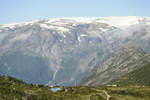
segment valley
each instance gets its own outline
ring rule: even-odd
[[[53,87],[38,85],[27,84],[14,78],[7,76],[8,77],[0,76],[0,100],[25,100],[23,99],[32,100],[125,100],[123,99],[132,100],[149,100],[150,96],[150,87],[148,86],[107,86],[100,86],[90,87],[84,86],[66,87],[62,87],[56,86],[58,89],[58,87],[62,89],[56,92],[53,92],[49,89]]]
[[[22,23],[0,25],[0,100],[149,100],[150,96],[150,82],[149,78],[150,72],[150,24],[150,17],[127,16],[121,17],[113,16],[115,17],[85,18],[58,18],[34,21]]]
[[[138,61],[144,54],[150,52],[150,17],[128,16],[114,16],[110,17],[94,17],[60,18],[56,18],[41,20],[32,21],[28,22],[12,24],[4,24],[0,25],[0,75],[9,75],[15,77],[28,83],[32,83],[47,84],[52,85],[56,82],[59,84],[67,86],[74,86],[76,82],[78,83],[92,71],[97,68],[95,66],[101,66],[105,63],[109,65],[112,64],[115,66],[114,68],[106,66],[104,69],[104,66],[100,68],[101,75],[104,71],[108,70],[105,76],[109,77],[109,72],[111,76],[112,71],[116,69],[120,73],[125,74],[137,68],[141,65],[142,61],[138,63]],[[129,48],[130,47],[134,47],[127,54],[128,56],[124,56],[126,59],[117,57],[117,58],[114,64],[112,63],[108,63],[112,57],[114,55],[125,48]],[[132,68],[128,68],[127,64],[132,64]],[[118,74],[112,78],[119,78]],[[120,59],[119,65],[116,61]],[[129,56],[129,61],[125,60],[127,59]],[[107,83],[105,80],[103,84]],[[121,65],[123,63],[124,67]],[[134,55],[134,58],[131,57]],[[111,79],[108,80],[111,81]]]

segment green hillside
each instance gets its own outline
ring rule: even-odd
[[[121,49],[107,60],[101,64],[96,66],[92,71],[87,74],[89,75],[87,75],[80,81],[79,85],[85,85],[92,86],[101,85],[105,85],[111,82],[115,79],[119,79],[120,77],[137,69],[140,68],[146,64],[149,64],[150,62],[150,54],[146,54],[142,49],[131,46],[124,47],[126,48]]]
[[[52,92],[50,87],[41,85],[37,85],[27,84],[15,78],[7,76],[8,77],[0,76],[0,100],[149,100],[150,96],[150,87],[146,86],[145,87],[141,86],[133,86],[115,87],[98,86],[96,87],[61,87],[57,86],[57,88],[61,88],[61,90],[56,92]]]
[[[123,85],[139,85],[150,86],[150,64],[148,64],[144,66],[129,73],[125,75],[124,75],[120,78],[119,79],[114,81],[113,83]]]
[[[91,98],[93,100],[105,100],[106,96],[103,92],[100,92],[94,89],[92,89],[88,87],[58,87],[62,89],[63,90],[56,92],[52,92],[48,86],[38,85],[27,84],[15,78],[7,76],[8,77],[0,76],[0,100],[23,100],[25,99],[30,100],[26,98],[31,98],[31,100],[86,100],[89,98]]]

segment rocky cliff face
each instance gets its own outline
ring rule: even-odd
[[[128,16],[130,17],[115,17],[93,18],[60,18],[44,20],[15,24],[0,25],[0,53],[2,61],[1,64],[5,68],[5,73],[10,74],[16,77],[18,77],[27,81],[26,78],[21,78],[23,71],[27,72],[32,73],[33,70],[37,70],[37,73],[40,73],[42,65],[37,67],[36,65],[38,61],[36,60],[32,66],[31,70],[27,70],[25,66],[24,70],[18,70],[16,69],[22,69],[21,63],[25,63],[29,61],[23,59],[20,61],[13,60],[14,64],[12,67],[12,63],[9,62],[8,59],[3,60],[6,55],[14,54],[16,50],[17,51],[21,52],[21,59],[24,56],[33,57],[34,61],[37,56],[45,62],[47,63],[44,65],[49,67],[43,67],[47,69],[47,71],[44,71],[43,75],[48,78],[41,82],[38,78],[34,77],[35,82],[39,82],[44,84],[47,83],[52,84],[54,81],[62,85],[73,85],[77,80],[77,82],[97,65],[107,60],[113,53],[117,51],[121,48],[125,46],[130,44],[135,45],[140,48],[143,48],[145,52],[149,52],[150,48],[150,18],[142,17]],[[33,82],[33,77],[27,77],[31,80],[28,82]],[[2,73],[4,72],[2,69],[0,72]],[[14,68],[17,70],[12,71]],[[13,67],[16,65],[19,67]],[[36,76],[36,73],[33,75]],[[17,57],[13,57],[14,59]],[[37,77],[41,77],[40,75]]]
[[[133,71],[145,65],[150,63],[150,56],[149,54],[145,54],[142,50],[137,48],[128,46],[128,47],[122,49],[117,52],[112,56],[105,62],[101,64],[96,67],[84,78],[83,79],[80,84],[83,85],[102,85],[107,84],[116,79],[120,78],[121,76]]]

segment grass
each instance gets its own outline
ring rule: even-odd
[[[148,65],[145,65],[142,67],[131,72],[126,74],[127,75],[124,75],[118,79],[113,81],[113,82],[111,83],[116,84],[123,86],[127,86],[131,85],[132,86],[137,85],[146,86],[150,86],[150,77],[149,79],[150,73],[150,64],[146,64]]]
[[[91,87],[85,86],[79,87],[81,86],[75,87],[59,87],[63,89],[62,90],[57,92],[54,92],[50,91],[50,87],[46,86],[40,85],[27,84],[15,78],[7,76],[0,76],[0,100],[13,100],[15,99],[20,100],[24,100],[24,98],[31,98],[31,100],[107,100],[107,95],[103,92],[106,91],[111,96],[109,100],[149,100],[150,96],[150,87],[148,86],[129,86],[115,87],[101,86]]]

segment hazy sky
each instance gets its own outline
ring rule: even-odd
[[[28,21],[40,19],[50,18],[61,17],[95,17],[114,16],[150,16],[150,0],[0,0],[0,24],[13,23]]]

